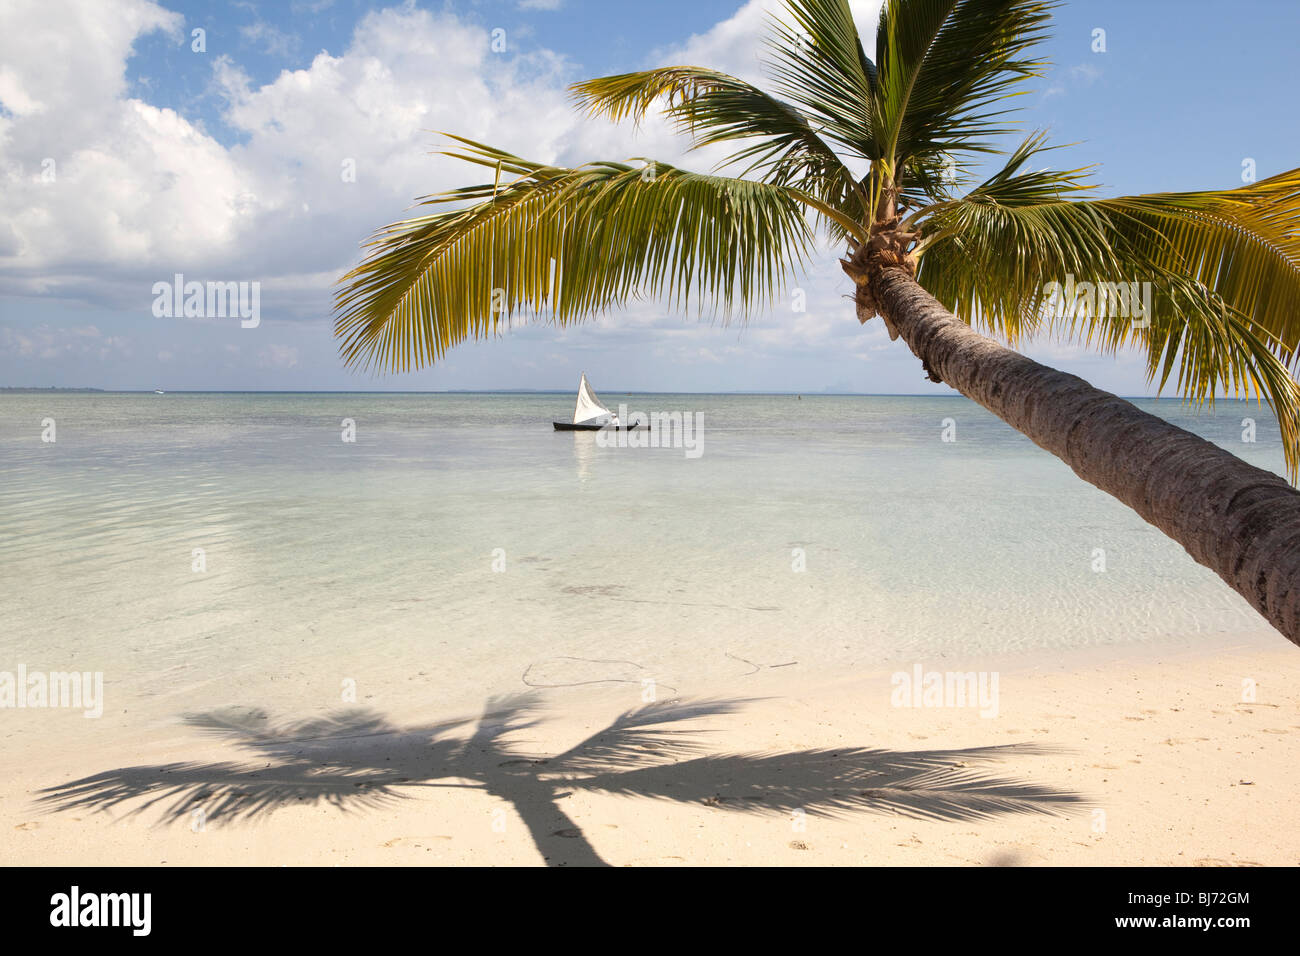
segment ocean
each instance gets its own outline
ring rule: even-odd
[[[1236,640],[1282,641],[1240,597],[1127,508],[1078,479],[1068,467],[965,399],[893,396],[601,394],[606,404],[647,412],[682,412],[701,424],[696,449],[605,447],[596,434],[553,431],[573,411],[571,394],[9,393],[0,400],[0,670],[103,672],[106,717],[135,733],[172,727],[181,713],[234,705],[295,716],[355,705],[396,713],[470,711],[492,696],[569,685],[686,694],[771,666],[830,676],[895,664],[1095,646]],[[1198,414],[1173,399],[1137,403],[1279,474],[1283,463],[1277,423],[1267,408],[1233,401]],[[60,725],[84,746],[109,729],[70,713]],[[50,731],[49,725],[13,719],[0,728],[6,736]],[[1256,422],[1256,442],[1242,441],[1245,418]]]

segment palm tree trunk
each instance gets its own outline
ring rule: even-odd
[[[1069,465],[1080,477],[1128,505],[1144,519],[1181,544],[1196,561],[1213,570],[1291,641],[1300,645],[1300,493],[1277,475],[1253,466],[1222,449],[1074,376],[1038,363],[979,334],[946,310],[903,267],[887,267],[877,274],[869,293],[880,311],[923,364],[928,373],[972,399]]]

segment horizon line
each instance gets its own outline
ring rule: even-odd
[[[495,395],[553,394],[573,395],[573,388],[491,388],[363,389],[339,387],[297,387],[275,388],[261,387],[181,386],[163,390],[165,394],[380,394],[433,395],[460,394]],[[602,388],[603,394],[654,395],[725,395],[841,397],[917,397],[972,400],[955,391],[938,394],[930,392],[867,392],[812,390],[658,390]],[[91,386],[0,386],[0,392],[70,392],[112,394],[154,394],[158,387],[107,388]],[[1188,401],[1180,396],[1152,395],[1117,395],[1125,399]],[[1249,398],[1240,396],[1216,396],[1216,401]]]

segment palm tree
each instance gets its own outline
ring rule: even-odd
[[[874,60],[867,56],[846,0],[788,0],[770,25],[770,92],[706,67],[676,66],[585,81],[572,88],[578,103],[595,116],[636,120],[658,104],[697,147],[735,144],[723,165],[738,175],[700,174],[650,160],[562,168],[536,163],[457,136],[446,154],[490,169],[491,181],[421,199],[432,210],[378,231],[363,262],[342,279],[335,330],[346,364],[395,373],[434,362],[459,341],[487,336],[527,310],[565,327],[642,295],[725,316],[780,298],[789,273],[813,253],[818,232],[842,245],[860,322],[881,316],[891,339],[902,338],[930,377],[978,402],[1166,533],[1242,595],[1287,638],[1300,644],[1300,494],[1286,481],[1073,376],[1044,366],[1010,348],[1032,334],[1068,334],[1106,352],[1129,346],[1145,351],[1149,376],[1197,405],[1229,393],[1268,401],[1279,419],[1289,477],[1300,467],[1300,387],[1292,376],[1300,335],[1300,169],[1233,190],[1093,198],[1087,170],[1031,169],[1048,145],[1037,132],[1007,152],[1007,98],[1046,66],[1031,51],[1045,36],[1053,3],[1040,0],[885,0],[877,28]],[[980,182],[974,165],[999,154],[1006,164]],[[1152,296],[1149,313],[1130,295],[1140,288]]]

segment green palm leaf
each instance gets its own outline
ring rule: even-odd
[[[1023,171],[1029,158],[1043,149],[1041,136],[1032,137],[1014,153],[1005,168],[960,199],[937,204],[915,215],[913,224],[922,232],[917,280],[948,309],[1013,341],[1043,329],[1109,351],[1133,344],[1146,351],[1149,377],[1163,389],[1177,368],[1177,390],[1190,401],[1212,403],[1217,392],[1267,399],[1279,418],[1288,467],[1294,475],[1300,463],[1300,390],[1284,361],[1296,353],[1300,319],[1284,307],[1300,301],[1300,258],[1294,257],[1294,198],[1300,170],[1232,191],[1149,195],[1097,200],[1069,199],[1091,188],[1081,181],[1087,170]],[[1065,283],[1070,276],[1078,282],[1151,285],[1151,309],[1145,321],[1130,308],[1108,309],[1105,298],[1081,299],[1057,313],[1047,314],[1049,283]]]
[[[1295,365],[1300,334],[1300,168],[1234,190],[1155,194],[1098,201],[1099,205],[1118,214],[1112,217],[1127,243],[1157,264],[1190,278],[1223,300],[1271,339],[1283,358]]]
[[[877,65],[879,72],[876,107],[878,149],[888,174],[894,177],[913,157],[960,151],[990,151],[987,138],[1011,131],[1005,124],[1006,110],[994,110],[991,106],[1012,93],[1023,79],[1040,73],[1046,61],[1022,55],[1044,38],[1053,3],[1036,0],[885,0],[877,29]]]
[[[738,140],[753,140],[718,163],[718,169],[745,163],[739,177],[755,176],[759,181],[796,186],[858,222],[864,221],[867,204],[866,193],[834,149],[820,136],[800,109],[730,75],[693,67],[679,66],[600,78],[575,85],[572,89],[576,99],[589,113],[616,121],[628,118],[639,120],[657,100],[663,99],[666,113],[674,120],[679,131],[690,136],[694,148]],[[823,219],[832,236],[841,242],[847,233],[834,219]]]
[[[550,320],[564,326],[644,295],[729,315],[737,308],[744,312],[779,295],[790,268],[802,264],[813,240],[804,210],[822,205],[791,187],[687,172],[662,163],[631,164],[600,162],[569,170],[536,163],[454,136],[465,148],[449,154],[517,178],[503,185],[497,181],[424,198],[421,205],[459,207],[391,225],[372,238],[370,256],[343,279],[335,331],[347,363],[396,372],[435,360],[460,341],[492,334],[520,312],[547,313]]]
[[[822,134],[851,155],[865,159],[877,159],[874,111],[876,66],[867,58],[847,0],[786,0],[784,16],[772,15],[769,21],[770,72],[779,93],[799,105],[821,129]]]

